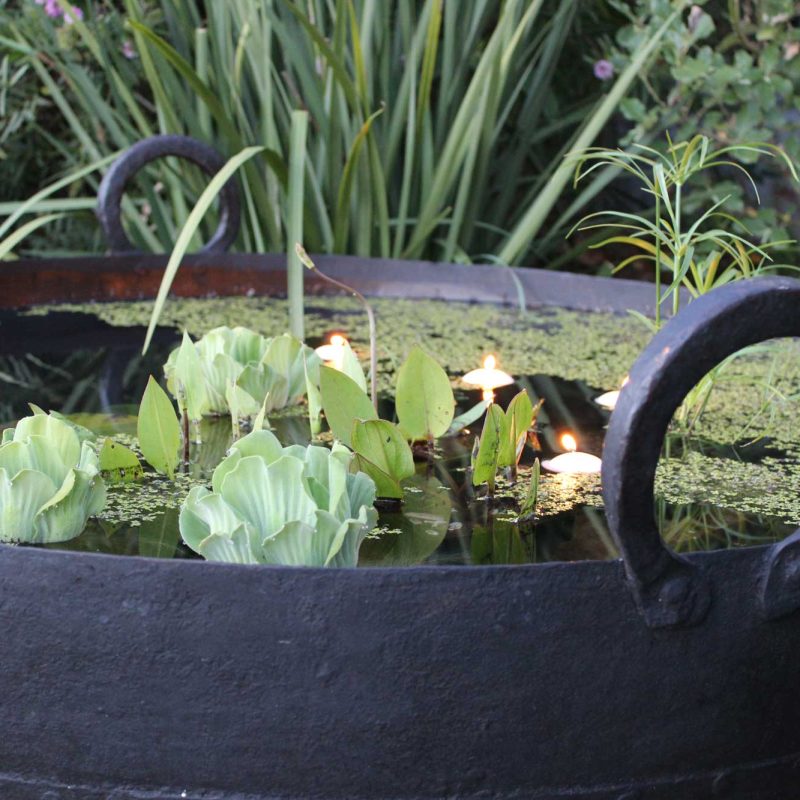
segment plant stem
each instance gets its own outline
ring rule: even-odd
[[[655,244],[656,248],[655,280],[656,294],[655,322],[657,331],[661,326],[661,312],[660,308],[661,304],[661,245],[660,236],[657,236]],[[656,192],[655,207],[655,223],[659,232],[660,230],[660,192]]]
[[[287,228],[287,291],[289,307],[289,326],[291,334],[300,340],[304,340],[303,295],[303,269],[301,261],[295,250],[294,243],[303,240],[304,182],[308,112],[300,110],[291,112],[288,197],[289,213]]]
[[[190,429],[188,412],[186,407],[184,406],[182,417],[183,439],[183,460],[185,464],[189,464],[190,452]]]
[[[310,269],[316,272],[318,276],[332,285],[345,291],[357,298],[363,306],[368,316],[370,345],[370,390],[373,406],[377,412],[377,369],[376,326],[374,311],[364,296],[358,291],[344,283],[323,273],[313,262],[299,242],[294,245],[298,259]]]

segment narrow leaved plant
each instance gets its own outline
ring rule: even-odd
[[[665,152],[637,144],[630,153],[617,149],[589,148],[578,154],[575,176],[576,184],[600,168],[613,167],[632,176],[652,202],[652,214],[610,210],[593,213],[579,221],[572,231],[608,230],[612,234],[591,246],[606,249],[609,245],[629,246],[634,251],[615,266],[615,273],[634,262],[652,262],[655,287],[655,329],[661,326],[663,303],[669,302],[673,315],[680,308],[682,288],[692,299],[718,286],[774,268],[767,250],[789,244],[786,240],[758,244],[748,239],[748,227],[725,206],[730,196],[723,197],[700,213],[690,216],[685,208],[689,183],[701,173],[722,168],[737,171],[750,183],[758,200],[758,190],[750,174],[736,157],[759,155],[783,159],[796,180],[798,176],[793,165],[782,149],[767,143],[755,142],[715,147],[708,137],[697,135],[689,141],[673,143],[668,137]],[[662,284],[662,274],[670,276],[667,285]]]

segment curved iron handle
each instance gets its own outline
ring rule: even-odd
[[[137,252],[124,231],[121,220],[121,201],[127,183],[146,163],[167,156],[177,156],[193,162],[212,177],[226,163],[222,156],[212,147],[191,137],[178,135],[157,135],[140,140],[117,158],[103,178],[98,191],[98,204],[96,213],[112,253],[132,253]],[[238,233],[240,221],[240,202],[238,186],[232,177],[220,191],[220,219],[217,229],[212,237],[200,250],[205,253],[224,252],[234,241]]]
[[[609,526],[622,554],[627,575],[639,608],[650,628],[688,626],[702,622],[711,602],[711,580],[698,565],[669,551],[659,534],[654,513],[654,478],[661,447],[669,422],[685,396],[709,370],[742,348],[775,337],[800,336],[800,281],[786,278],[766,277],[732,283],[695,300],[662,328],[633,365],[611,418],[602,456],[603,495]],[[779,616],[800,607],[800,530],[789,539],[768,549],[761,604],[767,617]],[[787,554],[795,553],[794,569],[787,567]],[[787,591],[793,599],[787,603]]]

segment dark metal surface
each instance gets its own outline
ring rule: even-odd
[[[698,624],[704,619],[711,601],[713,578],[669,550],[662,541],[656,524],[653,499],[656,466],[670,419],[690,390],[716,365],[745,347],[775,337],[800,336],[800,281],[774,277],[732,283],[698,299],[664,326],[633,365],[611,418],[603,452],[603,494],[608,522],[622,553],[637,602],[650,627]],[[800,608],[800,561],[792,544],[785,544],[772,554],[777,564],[765,578],[765,605],[771,617]]]
[[[373,297],[424,298],[517,305],[519,284],[529,307],[552,306],[590,311],[625,312],[630,308],[652,315],[653,287],[640,281],[572,275],[537,269],[510,270],[499,266],[450,264],[334,255],[313,255],[321,270]],[[156,296],[167,260],[164,255],[128,255],[109,257],[68,258],[51,260],[23,259],[4,264],[0,296],[0,308],[16,308],[32,304],[46,303],[149,299]],[[280,254],[214,254],[185,256],[173,282],[171,295],[189,297],[214,295],[227,296],[255,294],[286,295],[286,258]],[[305,278],[306,295],[329,295],[332,287],[310,271]]]
[[[650,421],[636,400],[640,387],[661,385],[660,367],[673,362],[661,346],[631,372],[633,390],[625,390],[608,436],[615,523],[629,560],[628,579],[621,562],[472,567],[429,567],[343,570],[287,569],[117,557],[0,546],[0,795],[11,800],[178,800],[311,800],[431,800],[441,798],[628,800],[792,800],[800,783],[800,696],[795,688],[800,660],[800,626],[788,591],[797,573],[794,545],[698,553],[677,561],[648,530],[652,483],[623,468],[633,429],[644,431],[646,455],[661,443],[661,419],[689,388],[702,356],[677,330],[706,336],[698,303],[686,329],[682,317],[667,329],[685,358],[668,369],[677,385]],[[411,266],[408,273],[391,265],[333,258],[332,265],[368,293],[398,297],[409,274],[408,296],[495,297],[507,289],[481,269]],[[650,553],[673,564],[696,586],[697,575],[713,584],[712,603],[674,604],[694,626],[653,627],[647,591],[639,608],[628,584],[649,586]],[[787,333],[771,319],[786,316],[798,284],[765,281],[729,296],[767,329]],[[563,285],[563,304],[574,308],[645,307],[629,300],[641,290],[616,281],[585,279]],[[556,302],[557,284],[534,272],[521,274],[529,296]],[[45,270],[63,278],[79,272],[44,263]],[[110,258],[105,267],[121,282],[120,260]],[[251,275],[271,273],[259,258]],[[12,282],[0,275],[0,296]],[[135,269],[127,281],[141,282]]]
[[[175,135],[156,135],[137,142],[116,159],[103,178],[98,191],[98,204],[96,213],[102,227],[111,252],[119,254],[136,252],[122,225],[121,212],[121,202],[126,186],[132,177],[147,163],[168,156],[177,156],[193,162],[212,177],[225,163],[225,159],[211,146],[187,136]],[[235,178],[231,177],[220,192],[220,219],[217,229],[210,240],[201,248],[201,252],[212,253],[224,252],[236,239],[240,222],[240,202],[238,189]]]
[[[504,567],[319,570],[266,568],[86,555],[5,547],[0,550],[3,653],[0,674],[0,783],[11,787],[5,797],[42,798],[45,786],[58,786],[55,798],[190,798],[513,798],[619,800],[623,798],[781,798],[800,781],[800,696],[795,689],[800,625],[762,622],[754,588],[761,561],[748,551],[729,551],[692,557],[724,587],[702,627],[654,632],[642,623],[618,562]]]

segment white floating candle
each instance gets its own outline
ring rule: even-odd
[[[577,451],[577,443],[574,437],[568,433],[561,436],[561,443],[568,452],[559,455],[552,459],[542,461],[541,466],[546,470],[557,473],[585,474],[601,472],[601,459],[591,454]]]
[[[605,393],[595,398],[594,397],[594,402],[605,409],[613,411],[615,408],[620,394],[620,390],[614,390]],[[628,382],[629,379],[627,375],[622,382],[621,388],[625,386]]]
[[[594,397],[594,402],[598,405],[608,410],[614,410],[620,393],[619,390],[613,390],[605,393],[595,398]]]
[[[316,354],[328,365],[340,370],[342,369],[344,355],[345,349],[348,343],[347,339],[341,334],[333,334],[330,338],[330,343],[319,346],[315,350]]]
[[[465,384],[481,388],[483,392],[483,399],[490,403],[494,398],[494,389],[502,386],[511,385],[514,381],[512,376],[505,372],[496,368],[497,362],[495,356],[490,354],[485,357],[482,367],[471,371],[464,375],[462,379]]]

